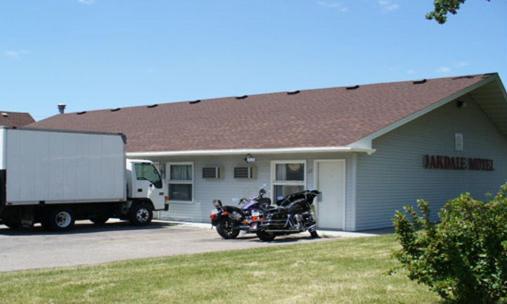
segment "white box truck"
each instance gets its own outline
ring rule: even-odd
[[[129,220],[133,225],[146,225],[150,223],[155,210],[168,210],[167,192],[158,171],[151,161],[126,159],[125,149],[126,138],[121,134],[79,132],[22,128],[0,127],[0,222],[12,228],[39,223],[49,230],[64,231],[72,228],[75,220],[88,219],[97,224],[102,224],[112,217]]]

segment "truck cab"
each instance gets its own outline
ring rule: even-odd
[[[129,200],[141,200],[145,199],[151,201],[154,210],[168,210],[168,203],[167,188],[166,190],[160,174],[152,161],[146,160],[141,160],[127,159],[126,170],[127,168],[127,196]]]
[[[147,225],[152,221],[153,215],[153,211],[167,211],[169,207],[168,202],[167,190],[163,182],[159,172],[151,160],[145,160],[126,159],[126,177],[127,181],[126,188],[126,202],[123,204],[117,217],[127,219],[134,225],[138,226]]]

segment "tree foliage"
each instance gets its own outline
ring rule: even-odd
[[[397,237],[401,244],[401,249],[395,253],[396,257],[407,270],[409,278],[423,284],[427,285],[447,302],[464,303],[507,303],[507,184],[502,186],[498,194],[488,202],[482,202],[473,198],[467,193],[463,194],[447,203],[440,212],[440,223],[432,223],[429,216],[430,212],[428,203],[422,200],[418,201],[418,211],[410,206],[405,206],[405,212],[397,211],[393,220]]]
[[[435,19],[438,23],[442,24],[446,22],[448,13],[456,14],[460,8],[460,4],[464,4],[465,0],[434,0],[434,10],[430,12],[426,15],[426,18],[431,20]],[[489,1],[491,0],[486,0]]]

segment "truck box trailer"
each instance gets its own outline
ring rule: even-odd
[[[101,224],[111,217],[126,219],[139,226],[151,222],[154,210],[167,210],[166,193],[159,173],[150,161],[126,159],[125,149],[126,139],[122,134],[98,133],[0,127],[0,220],[9,227],[16,228],[24,224],[28,225],[39,222],[46,228],[54,230],[63,230],[70,229],[76,219],[88,219]]]

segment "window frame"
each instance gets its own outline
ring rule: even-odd
[[[134,169],[137,181],[147,181],[153,185],[154,185],[156,189],[163,189],[163,185],[164,181],[161,174],[159,170],[155,165],[154,163],[150,162],[138,162],[134,163]],[[149,166],[153,168],[159,179],[160,187],[157,187],[156,183],[152,181],[145,178],[140,178],[139,173],[137,169],[138,166]]]
[[[192,203],[194,202],[195,194],[195,169],[194,162],[167,162],[166,165],[166,182],[168,186],[167,190],[168,192],[169,197],[170,196],[169,187],[170,184],[187,184],[191,185],[192,189],[191,194],[192,197],[191,200],[175,200],[171,199],[170,202],[177,203]],[[189,165],[191,166],[192,178],[191,180],[172,180],[171,177],[171,166],[176,166],[179,165]]]
[[[271,163],[271,191],[272,195],[271,196],[274,203],[277,199],[275,196],[275,186],[303,186],[303,190],[307,188],[307,160],[272,160]],[[276,165],[280,164],[303,164],[303,181],[284,181],[276,180]]]

